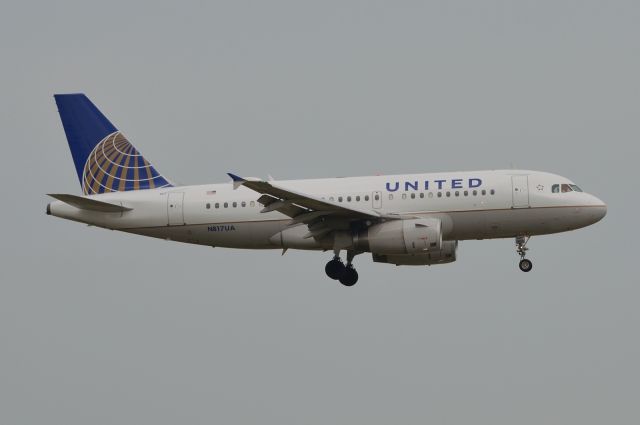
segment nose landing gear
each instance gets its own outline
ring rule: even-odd
[[[531,271],[533,266],[531,261],[525,258],[528,249],[526,245],[530,238],[529,236],[517,236],[515,240],[516,242],[516,250],[521,259],[519,263],[519,267],[521,271],[526,272]]]
[[[345,265],[342,261],[339,255],[339,251],[335,253],[334,258],[327,263],[325,267],[325,271],[328,277],[332,279],[337,280],[345,286],[353,286],[358,280],[358,274],[352,263],[353,259],[356,255],[356,251],[347,251],[347,264]]]

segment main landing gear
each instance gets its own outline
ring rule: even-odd
[[[531,261],[525,258],[526,252],[528,249],[526,245],[530,238],[529,236],[517,236],[515,240],[516,242],[516,250],[521,259],[519,263],[519,267],[521,271],[526,272],[531,271],[533,266]]]
[[[332,279],[337,280],[345,286],[353,286],[358,280],[358,274],[352,263],[353,259],[356,254],[354,251],[347,251],[347,264],[345,265],[342,261],[339,255],[339,251],[335,253],[334,258],[327,263],[325,267],[325,271],[328,277]]]

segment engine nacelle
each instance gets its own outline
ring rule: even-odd
[[[373,262],[396,264],[394,265],[429,265],[450,263],[456,261],[457,241],[443,241],[440,250],[417,254],[393,255],[372,253]]]
[[[354,239],[354,246],[359,249],[377,254],[413,254],[439,251],[442,246],[441,220],[434,218],[394,220],[376,224],[359,233]]]
[[[270,237],[270,242],[276,246],[284,248],[288,248],[308,250],[315,250],[324,248],[329,250],[330,246],[326,247],[314,238],[305,238],[305,236],[309,231],[306,225],[300,225],[298,226],[290,227],[283,230]]]

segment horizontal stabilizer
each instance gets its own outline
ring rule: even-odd
[[[123,207],[122,205],[114,204],[85,197],[68,194],[51,194],[47,195],[79,209],[104,212],[123,212],[132,210],[132,208]]]

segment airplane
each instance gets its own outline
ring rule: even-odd
[[[294,180],[263,179],[228,173],[231,180],[225,183],[182,186],[174,183],[158,171],[98,109],[84,94],[54,94],[83,194],[50,194],[55,200],[47,205],[46,214],[104,228],[174,241],[217,247],[248,249],[281,249],[283,254],[289,249],[332,251],[333,256],[324,268],[327,276],[346,286],[352,286],[359,280],[353,261],[357,254],[370,253],[374,262],[401,265],[437,265],[456,261],[458,241],[504,238],[514,238],[521,272],[531,272],[533,264],[526,256],[529,237],[579,229],[600,221],[607,213],[607,205],[565,177],[545,172],[515,169]],[[341,257],[343,250],[346,254],[346,264]]]

